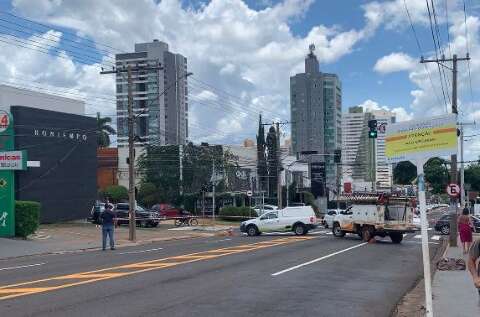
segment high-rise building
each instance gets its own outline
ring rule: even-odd
[[[150,144],[159,145],[172,145],[185,144],[188,137],[188,106],[187,59],[183,56],[169,51],[168,44],[154,39],[153,42],[135,44],[135,51],[131,53],[116,54],[116,69],[125,68],[129,65],[133,67],[140,66],[155,66],[160,65],[161,69],[139,70],[132,72],[133,85],[132,89],[133,95],[133,110],[135,117],[135,141],[136,153],[141,153],[144,147]],[[128,165],[126,161],[128,154],[128,84],[126,72],[116,76],[117,119],[117,140],[119,151],[119,185],[128,185]]]
[[[172,144],[185,144],[188,137],[188,108],[187,71],[187,59],[181,55],[169,52],[167,43],[155,40],[153,42],[136,44],[134,53],[116,54],[116,68],[122,68],[128,65],[137,66],[147,66],[160,65],[163,69],[142,70],[133,72],[133,94],[135,121],[135,146],[143,146],[149,144],[157,144],[161,145]],[[117,140],[119,148],[128,145],[128,88],[126,74],[122,73],[116,77],[117,91],[117,120],[118,136]]]
[[[314,53],[315,46],[310,44],[310,51],[305,60],[305,72],[297,74],[290,78],[291,110],[291,117],[292,151],[294,155],[301,156],[305,152],[309,153],[316,152],[318,156],[312,156],[312,160],[325,162],[326,186],[331,189],[336,189],[338,171],[333,159],[334,150],[341,148],[342,92],[341,83],[337,75],[320,72],[318,59]]]
[[[382,110],[375,110],[368,112],[363,112],[363,107],[350,107],[348,113],[343,114],[342,123],[342,153],[343,179],[353,181],[354,190],[360,190],[376,188],[378,190],[386,190],[391,187],[392,171],[391,165],[387,163],[385,155],[385,128],[387,124],[395,123],[395,117],[394,113]],[[368,120],[377,120],[377,128],[378,132],[376,140],[368,138]]]

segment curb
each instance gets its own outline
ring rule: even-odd
[[[16,256],[0,258],[0,262],[2,261],[16,259],[31,257],[40,256],[53,255],[70,254],[74,254],[95,251],[100,251],[102,247],[88,247],[84,248],[69,250],[65,250],[53,251]],[[127,247],[146,245],[152,243],[164,241],[164,242],[186,240],[199,238],[213,236],[204,234],[202,235],[196,234],[198,235],[181,236],[177,237],[165,238],[160,238],[148,240],[144,240],[138,241],[134,243],[126,243],[121,245],[117,245],[116,248],[119,249]]]

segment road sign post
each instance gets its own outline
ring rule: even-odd
[[[418,190],[418,195],[420,207],[421,223],[422,252],[424,271],[426,310],[426,317],[433,317],[430,263],[430,259],[428,241],[428,225],[426,213],[425,183],[424,170],[424,164],[430,157],[456,154],[457,150],[457,131],[456,124],[457,118],[455,114],[451,114],[443,116],[435,117],[422,120],[407,121],[386,126],[385,151],[387,159],[392,163],[403,161],[410,161],[415,164],[417,168]]]
[[[0,201],[2,202],[0,205],[0,237],[11,237],[15,236],[15,226],[14,203],[14,170],[0,169]],[[14,144],[14,136],[13,121],[11,115],[4,111],[0,111],[0,151],[6,151],[13,150]]]

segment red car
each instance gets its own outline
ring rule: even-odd
[[[164,217],[168,219],[181,217],[183,216],[182,209],[178,208],[175,207],[169,204],[161,203],[162,204],[157,204],[153,206],[152,206],[151,210],[155,211],[155,212],[159,213],[160,217]]]

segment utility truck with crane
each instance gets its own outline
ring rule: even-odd
[[[333,222],[332,230],[335,237],[343,237],[348,233],[358,234],[364,241],[369,241],[376,236],[384,237],[389,236],[394,244],[402,242],[404,233],[415,232],[417,229],[413,221],[414,210],[416,206],[415,197],[399,196],[381,193],[381,194],[374,193],[372,194],[354,194],[340,197],[339,199],[345,201],[350,207],[336,215]]]

